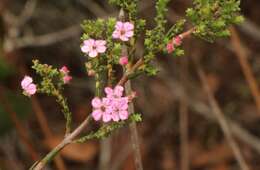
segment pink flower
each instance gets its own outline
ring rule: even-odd
[[[119,64],[123,66],[128,64],[128,57],[126,56],[122,56],[119,60]]]
[[[25,76],[21,83],[22,89],[24,90],[24,94],[30,97],[31,95],[35,94],[37,90],[36,86],[33,82],[32,78],[29,76]]]
[[[173,40],[174,45],[179,46],[182,44],[182,38],[180,36],[176,36]]]
[[[167,47],[167,52],[170,53],[172,53],[175,49],[175,47],[180,46],[182,43],[182,38],[179,36],[177,36],[174,38],[168,43],[166,49]]]
[[[114,121],[118,121],[119,119],[122,120],[126,120],[128,117],[129,116],[128,111],[128,98],[126,97],[121,97],[123,98],[116,99],[113,101],[113,105],[112,107],[113,111],[112,114],[112,118]],[[116,118],[118,117],[118,120],[114,118],[113,115],[116,115]]]
[[[122,86],[119,85],[117,86],[113,89],[111,87],[107,87],[105,88],[105,92],[108,98],[118,98],[122,97],[124,89]]]
[[[96,98],[93,99],[92,102],[93,109],[92,116],[96,121],[100,120],[102,117],[103,122],[108,122],[112,119],[111,112],[110,102],[107,98],[103,98],[101,99],[96,97]]]
[[[70,72],[68,68],[65,66],[64,66],[60,69],[60,73],[61,72],[65,74],[68,74]]]
[[[166,49],[167,47],[167,52],[170,53],[171,53],[175,50],[174,46],[172,42],[170,42],[168,43]]]
[[[93,118],[97,121],[101,119],[102,117],[103,122],[115,121],[124,120],[128,119],[129,115],[128,109],[129,97],[123,97],[123,93],[124,89],[122,86],[117,86],[113,89],[110,87],[106,87],[105,90],[106,96],[101,99],[96,97],[92,101],[93,110],[92,114]]]
[[[69,70],[66,66],[63,66],[60,70],[60,72],[64,74],[63,76],[63,80],[64,84],[68,84],[72,79],[72,76],[69,75],[70,71]]]
[[[113,37],[113,38],[122,40],[123,41],[128,41],[130,37],[131,38],[134,34],[134,25],[132,23],[128,22],[124,22],[118,21],[115,26],[115,29],[112,35]]]
[[[104,53],[106,50],[106,41],[104,40],[100,40],[88,39],[83,42],[83,46],[81,48],[82,52],[83,52],[89,55],[89,57],[93,58],[97,56],[98,56],[99,53]]]
[[[68,84],[72,79],[72,77],[68,75],[67,75],[63,77],[63,80],[64,84]]]

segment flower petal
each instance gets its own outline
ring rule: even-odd
[[[131,37],[135,34],[134,33],[133,31],[127,31],[125,34],[125,36],[130,37]]]
[[[121,120],[125,120],[128,119],[129,113],[128,115],[128,111],[120,111],[119,114],[119,116]]]
[[[112,120],[117,122],[118,121],[120,120],[119,115],[116,113],[112,113],[111,118],[112,116]]]
[[[98,54],[97,50],[91,50],[88,55],[89,55],[89,57],[93,58],[97,56]]]
[[[81,47],[81,51],[84,53],[89,53],[91,49],[90,46],[84,45]]]
[[[97,46],[97,49],[98,53],[104,53],[106,51],[106,47],[102,45],[101,46]]]
[[[126,31],[133,30],[134,29],[134,25],[133,24],[129,22],[125,22],[124,24],[124,28]]]
[[[124,25],[124,23],[120,21],[117,21],[115,26],[116,30],[120,30],[123,29]]]
[[[123,94],[124,88],[121,86],[119,85],[115,87],[114,90],[114,95],[119,96],[117,97],[121,97]]]
[[[33,84],[29,84],[26,88],[25,91],[28,95],[32,95],[36,93],[37,89],[36,90],[36,85],[32,83]]]
[[[100,110],[94,110],[92,113],[92,117],[95,118],[93,119],[97,121],[101,119],[102,115],[103,112]]]
[[[120,38],[121,33],[120,32],[120,31],[115,30],[112,35],[113,38],[116,39]]]
[[[29,76],[25,76],[21,83],[22,88],[24,89],[30,84],[33,82],[32,78]]]
[[[103,122],[108,122],[112,119],[111,115],[107,113],[103,113],[103,117],[101,118],[103,118]]]
[[[109,95],[113,95],[113,91],[114,92],[112,88],[111,87],[107,87],[104,89],[106,94]]]
[[[93,99],[92,99],[91,103],[94,108],[100,108],[102,106],[102,102],[100,98],[96,97]]]

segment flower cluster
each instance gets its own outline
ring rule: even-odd
[[[100,40],[88,39],[83,42],[83,46],[81,48],[82,52],[83,52],[89,55],[89,57],[93,58],[97,56],[98,56],[99,53],[104,53],[106,50],[106,41],[104,40]]]
[[[92,116],[94,120],[98,121],[102,119],[103,122],[116,121],[124,120],[128,119],[129,114],[128,111],[128,104],[131,99],[131,97],[123,97],[124,88],[121,86],[117,86],[113,89],[107,86],[105,89],[106,96],[100,99],[101,98],[96,97],[92,100],[92,104],[93,108]]]
[[[65,66],[63,66],[60,70],[60,72],[64,74],[63,79],[64,84],[68,84],[72,79],[72,77],[68,74],[70,73],[69,69]]]
[[[180,46],[182,43],[182,37],[181,36],[177,36],[171,40],[167,45],[167,51],[168,53],[172,53],[175,49],[175,47]]]
[[[82,52],[87,54],[89,57],[94,58],[98,56],[98,54],[104,53],[106,50],[107,49],[105,40],[96,40],[91,38],[84,41],[82,46],[81,49]],[[115,26],[115,29],[112,35],[113,38],[115,39],[119,39],[124,42],[129,41],[129,40],[134,34],[134,26],[132,23],[128,22],[124,22],[118,21]]]
[[[29,76],[25,76],[21,83],[21,86],[24,91],[24,94],[30,97],[30,96],[35,94],[37,90],[36,86],[33,82],[33,79]]]
[[[134,34],[134,25],[132,23],[128,22],[124,22],[118,21],[115,26],[115,29],[112,36],[113,36],[113,38],[122,40],[123,41],[128,41],[130,37],[131,38]]]

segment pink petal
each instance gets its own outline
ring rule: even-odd
[[[64,66],[60,69],[60,73],[61,72],[65,74],[68,74],[70,72],[68,68],[65,66]]]
[[[104,53],[106,51],[106,47],[101,45],[102,46],[97,46],[97,51],[100,53]]]
[[[129,22],[125,22],[124,24],[124,28],[126,31],[133,30],[134,29],[134,25],[133,24]]]
[[[125,34],[121,35],[120,34],[120,39],[123,41],[128,41],[129,40],[129,36],[128,38]]]
[[[106,106],[106,110],[107,112],[111,112],[111,110],[110,110],[113,100],[112,102],[111,98],[105,97],[103,98],[102,99],[102,104]]]
[[[124,23],[120,21],[117,21],[116,25],[115,26],[116,30],[122,30],[124,26]]]
[[[182,44],[182,40],[180,36],[176,36],[173,41],[174,43],[174,45],[179,46]]]
[[[97,56],[98,54],[97,50],[91,50],[88,55],[89,55],[89,57],[93,58]]]
[[[120,38],[121,34],[120,31],[115,30],[112,35],[113,38],[116,39]]]
[[[72,77],[68,75],[67,75],[63,77],[63,80],[65,84],[68,84],[72,79]]]
[[[121,120],[125,120],[128,119],[129,113],[128,115],[128,111],[120,111],[119,114],[119,116]]]
[[[109,87],[107,87],[104,89],[106,94],[109,95],[113,95],[113,89]]]
[[[100,108],[102,106],[102,102],[100,98],[96,97],[93,99],[92,99],[91,103],[94,108]]]
[[[118,121],[120,120],[119,115],[116,113],[112,113],[111,118],[112,116],[112,120],[117,122]]]
[[[103,112],[100,110],[94,110],[92,113],[92,117],[95,118],[93,119],[97,121],[101,119],[102,115]]]
[[[31,95],[35,94],[37,89],[36,90],[36,85],[32,83],[33,84],[30,84],[26,87],[25,92],[30,95]]]
[[[110,114],[104,113],[103,112],[103,116],[102,119],[103,117],[103,122],[109,122],[112,118]]]
[[[21,83],[22,88],[24,89],[31,83],[32,83],[33,80],[32,79],[30,76],[25,76]]]
[[[105,46],[106,45],[106,41],[104,40],[96,40],[95,43],[96,46]]]
[[[124,88],[121,86],[119,85],[115,87],[114,90],[114,95],[119,96],[117,97],[121,97],[123,94]]]
[[[92,48],[90,46],[84,45],[81,47],[81,51],[85,53],[89,53],[90,52]]]
[[[119,64],[123,66],[128,64],[128,57],[126,56],[124,56],[119,59]]]
[[[127,31],[125,34],[125,36],[130,37],[131,37],[135,34],[134,33],[133,31]]]
[[[89,40],[85,40],[84,43],[83,41],[84,45],[89,46],[93,46],[95,44],[95,40],[93,39],[87,39]]]
[[[166,49],[167,47],[167,52],[170,53],[171,53],[175,50],[174,46],[172,42],[170,42],[168,43]]]

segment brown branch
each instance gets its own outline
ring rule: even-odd
[[[234,139],[232,133],[231,133],[229,124],[224,115],[224,114],[220,108],[220,107],[213,94],[207,81],[205,72],[202,69],[198,62],[194,60],[194,62],[196,66],[198,74],[204,90],[206,93],[210,104],[212,108],[213,113],[214,113],[221,128],[228,143],[232,150],[237,161],[239,165],[242,170],[249,170],[249,168],[246,162],[243,157],[238,145]]]
[[[38,170],[42,170],[46,165],[49,162],[66,146],[73,142],[73,141],[86,127],[91,119],[91,116],[88,116],[72,133],[65,137],[61,143],[59,144],[50,152],[40,161],[38,162],[29,169]]]
[[[71,37],[75,36],[75,35],[80,33],[81,30],[79,26],[77,25],[75,26],[71,26],[62,30],[56,32],[44,34],[44,35],[33,36],[29,35],[17,39],[16,42],[15,48],[22,48],[30,46],[34,47],[41,46],[45,46],[50,45],[55,43],[60,42]]]
[[[130,127],[132,145],[134,152],[134,158],[136,170],[143,170],[143,168],[141,154],[139,140],[137,129],[136,122],[133,122],[129,125]],[[127,95],[131,95],[132,93],[131,82],[129,81],[127,81],[125,85],[126,96]],[[131,102],[128,109],[129,114],[134,114],[135,112],[134,108],[134,104]]]
[[[253,95],[257,108],[258,114],[260,114],[260,92],[258,86],[257,81],[254,75],[250,65],[247,59],[247,55],[244,48],[242,44],[239,36],[237,32],[233,26],[231,29],[231,43],[235,49],[234,53],[235,51],[237,58],[238,59],[243,72],[250,89],[252,95]]]

